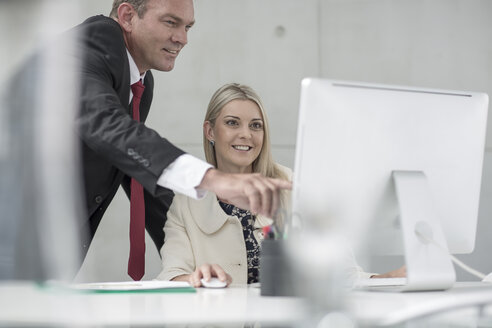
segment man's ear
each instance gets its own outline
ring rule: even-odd
[[[118,12],[118,21],[121,27],[127,32],[131,32],[133,27],[132,20],[137,14],[137,13],[132,5],[126,2],[123,3],[119,5],[117,12]]]
[[[209,141],[214,140],[214,134],[212,126],[213,125],[209,122],[211,121],[205,121],[203,124],[203,128],[204,134]]]

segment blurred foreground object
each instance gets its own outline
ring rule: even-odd
[[[76,97],[78,88],[76,72],[77,62],[73,56],[64,56],[73,51],[73,43],[68,40],[50,46],[50,40],[68,26],[72,13],[76,12],[78,1],[2,0],[0,4],[0,38],[3,44],[0,54],[0,58],[5,67],[0,74],[0,173],[0,280],[72,280],[80,265],[80,257],[77,253],[77,247],[80,237],[76,231],[77,217],[82,214],[78,161],[79,151],[73,124],[77,109]],[[45,51],[35,56],[30,55],[42,46]]]

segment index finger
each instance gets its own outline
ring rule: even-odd
[[[206,281],[209,281],[211,277],[211,265],[209,264],[205,264],[201,266],[200,265],[199,271],[200,269],[201,274]]]
[[[226,281],[227,279],[227,275],[226,273],[220,265],[216,264],[211,264],[212,272],[214,272],[216,277],[220,280],[222,281]]]
[[[269,178],[270,182],[274,184],[277,188],[291,190],[292,188],[292,182],[290,181],[274,178]]]

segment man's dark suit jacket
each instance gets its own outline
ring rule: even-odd
[[[81,229],[88,228],[89,236],[83,242],[83,254],[85,254],[103,215],[121,184],[129,195],[129,177],[133,177],[143,185],[145,193],[146,228],[159,250],[164,242],[163,228],[167,211],[173,196],[172,192],[157,185],[157,180],[167,166],[183,153],[155,131],[132,119],[131,106],[129,106],[130,88],[130,69],[122,31],[118,23],[111,19],[102,15],[89,18],[73,30],[77,33],[77,56],[81,56],[82,63],[80,73],[81,82],[80,113],[76,121],[81,141],[83,179],[85,187],[85,199],[87,207],[86,221],[81,224]],[[146,120],[151,105],[153,94],[153,74],[148,70],[144,80],[145,89],[140,106],[140,117],[142,122]]]

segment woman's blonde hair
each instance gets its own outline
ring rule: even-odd
[[[228,103],[234,100],[250,100],[257,104],[261,113],[263,121],[263,130],[264,132],[262,148],[258,156],[252,164],[252,172],[259,173],[267,177],[284,179],[288,179],[285,173],[280,170],[273,160],[271,153],[270,137],[268,120],[260,98],[254,90],[248,86],[235,83],[231,83],[223,86],[214,93],[209,103],[204,121],[209,121],[211,126],[214,127],[217,119],[223,107]],[[209,141],[206,136],[204,130],[203,137],[203,143],[206,160],[217,168],[217,163],[215,153],[215,148]]]

